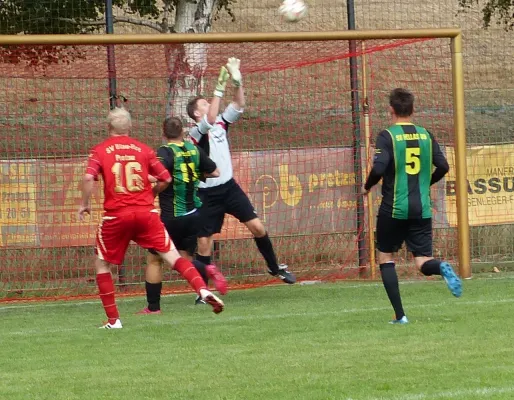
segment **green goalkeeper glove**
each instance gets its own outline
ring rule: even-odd
[[[232,77],[233,84],[237,87],[240,87],[242,83],[242,76],[240,70],[240,60],[236,58],[232,57],[230,58],[229,58],[227,63],[226,66]]]
[[[223,96],[225,89],[229,76],[230,76],[228,71],[225,66],[222,66],[220,72],[217,82],[216,89],[215,87],[214,95],[218,97],[223,97]]]

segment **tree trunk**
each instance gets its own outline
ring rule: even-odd
[[[166,109],[166,116],[175,116],[189,122],[186,111],[186,106],[189,99],[200,94],[202,90],[203,76],[207,67],[207,45],[203,43],[194,43],[192,44],[175,44],[166,46],[165,51],[168,70],[168,91]],[[180,0],[176,8],[174,31],[178,33],[206,33],[210,30],[212,22],[212,12],[216,9],[218,0]]]

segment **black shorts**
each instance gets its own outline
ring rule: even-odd
[[[160,217],[177,250],[186,251],[190,256],[194,255],[197,245],[197,236],[202,224],[200,223],[201,217],[199,210],[184,216],[168,218],[164,216]],[[152,248],[149,253],[158,254]]]
[[[199,237],[207,237],[220,232],[224,221],[225,214],[229,214],[236,217],[242,224],[258,217],[248,197],[234,179],[232,179],[226,183],[212,188],[199,189],[198,194],[203,204],[200,210],[202,225],[199,232]]]
[[[416,257],[432,257],[432,218],[422,219],[408,219],[406,220],[396,219],[389,216],[379,215],[377,218],[377,247],[380,252],[385,253],[396,253],[402,246],[403,242],[405,242],[409,251]]]

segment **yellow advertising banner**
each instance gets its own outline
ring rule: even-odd
[[[514,143],[505,145],[477,146],[467,148],[468,211],[469,221],[470,226],[501,224],[514,222]],[[446,153],[451,169],[445,181],[445,198],[447,219],[450,226],[455,227],[457,223],[455,172],[455,156],[453,148],[447,147]]]
[[[33,246],[39,245],[38,241],[39,237],[37,230],[36,197],[36,165],[35,160],[2,160],[0,163],[0,247]]]

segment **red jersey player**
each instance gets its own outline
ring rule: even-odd
[[[98,256],[95,263],[99,292],[108,320],[101,328],[111,329],[122,328],[118,310],[115,301],[115,289],[111,274],[111,265],[118,265],[122,263],[126,251],[131,240],[146,249],[155,249],[161,257],[182,275],[202,298],[213,307],[215,313],[222,312],[224,303],[207,289],[203,280],[191,262],[181,257],[171,241],[154,205],[154,197],[171,183],[171,176],[164,166],[159,162],[153,150],[144,144],[130,137],[131,121],[130,113],[122,108],[116,108],[109,113],[108,122],[110,137],[93,148],[89,156],[87,168],[83,184],[83,200],[78,212],[81,221],[91,210],[90,201],[94,182],[101,174],[104,182],[104,215],[97,231],[95,252]],[[159,182],[153,189],[147,175],[155,176]]]

